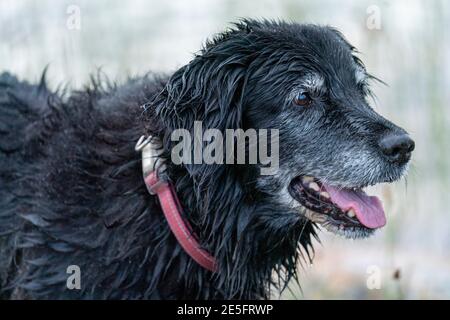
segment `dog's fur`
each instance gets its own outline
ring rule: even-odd
[[[191,62],[168,77],[149,75],[131,79],[120,86],[96,80],[82,91],[50,93],[43,78],[40,84],[32,85],[6,73],[0,76],[0,275],[1,296],[5,298],[108,298],[131,299],[156,298],[169,299],[192,298],[268,298],[272,285],[282,289],[291,278],[295,278],[300,257],[310,261],[313,252],[311,242],[316,235],[314,224],[304,217],[298,205],[288,194],[287,185],[296,175],[309,174],[341,186],[362,186],[399,179],[406,168],[387,162],[377,148],[377,139],[388,132],[401,130],[374,112],[366,103],[368,74],[344,37],[333,28],[275,22],[246,20],[214,38]],[[176,189],[186,215],[204,247],[216,257],[220,270],[214,274],[202,268],[183,251],[171,233],[155,197],[149,195],[143,183],[139,153],[133,147],[140,136],[152,134],[163,141],[165,158],[169,158],[171,147],[170,134],[176,128],[192,129],[194,120],[202,120],[204,129],[275,128],[280,130],[280,168],[274,176],[260,176],[258,165],[175,165],[168,161],[167,173]],[[66,288],[67,267],[75,264],[81,268],[81,290],[70,290]],[[292,104],[293,95],[307,89],[315,99],[312,106],[304,108]]]

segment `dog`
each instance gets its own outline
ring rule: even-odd
[[[406,173],[415,143],[405,131],[375,112],[369,105],[370,91],[369,82],[376,79],[367,72],[355,49],[340,32],[330,27],[277,21],[243,19],[206,43],[189,63],[167,76],[152,74],[131,78],[121,86],[94,76],[91,84],[79,91],[59,90],[51,93],[46,84],[45,72],[39,84],[31,84],[5,72],[0,77],[0,282],[2,298],[15,299],[268,299],[274,287],[281,291],[291,279],[297,280],[299,259],[311,260],[318,227],[349,238],[367,238],[386,223],[381,201],[363,191],[363,187],[400,180]],[[263,164],[175,164],[171,161],[172,131],[182,128],[192,132],[195,121],[201,121],[204,129],[277,129],[279,133],[279,166],[272,175],[260,175]],[[135,150],[136,141],[143,135],[157,138],[161,145],[159,157],[165,164],[165,175],[179,200],[183,215],[202,249],[215,258],[217,269],[212,271],[198,264],[180,244],[169,226],[157,197],[149,193],[142,175],[141,154]],[[73,270],[79,270],[79,287],[68,286]]]

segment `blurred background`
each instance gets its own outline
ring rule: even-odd
[[[1,0],[0,5],[0,72],[8,70],[29,81],[38,81],[45,66],[49,66],[47,77],[51,88],[67,83],[72,88],[80,88],[98,68],[114,80],[124,80],[128,75],[142,74],[148,71],[171,72],[189,61],[208,37],[227,28],[230,23],[242,17],[283,19],[291,21],[333,25],[342,31],[349,41],[358,48],[369,72],[385,81],[389,86],[375,84],[373,88],[377,98],[374,104],[377,111],[409,131],[416,142],[416,148],[408,178],[393,185],[385,185],[373,188],[373,192],[382,197],[388,218],[388,225],[370,239],[357,241],[341,239],[324,231],[320,232],[321,244],[316,243],[314,265],[304,264],[301,271],[301,288],[295,283],[282,293],[274,292],[274,299],[335,299],[344,298],[367,299],[434,299],[450,298],[450,43],[450,1],[398,0],[394,1],[268,0],[178,0],[162,1],[74,0],[68,1],[34,0]]]

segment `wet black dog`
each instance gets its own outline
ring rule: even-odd
[[[347,237],[366,237],[386,222],[379,199],[365,195],[361,187],[400,179],[405,172],[414,144],[405,132],[373,111],[367,102],[369,76],[353,49],[338,31],[327,27],[246,20],[212,40],[191,62],[167,78],[150,76],[132,79],[120,87],[97,81],[84,90],[64,94],[48,92],[44,78],[39,85],[31,85],[5,73],[0,78],[0,267],[1,293],[4,298],[175,298],[268,298],[271,285],[284,286],[296,273],[299,257],[309,258],[312,251],[311,240],[318,225]],[[204,128],[279,129],[279,166],[274,175],[260,175],[260,165],[176,165],[170,162],[171,132],[179,128],[192,129],[194,120],[202,121]],[[204,247],[216,257],[219,267],[218,273],[212,273],[199,266],[183,251],[170,231],[155,197],[148,194],[142,179],[140,156],[133,148],[142,134],[157,136],[163,141],[168,174],[174,185],[189,220]],[[68,268],[77,265],[81,273],[81,289],[67,289]]]

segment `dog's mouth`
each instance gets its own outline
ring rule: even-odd
[[[383,227],[386,223],[385,213],[380,200],[374,196],[369,196],[360,188],[342,188],[329,185],[311,176],[301,176],[292,180],[289,186],[289,191],[292,197],[307,209],[305,215],[311,221],[319,224],[329,231],[350,238],[362,238],[370,236],[377,229]]]

